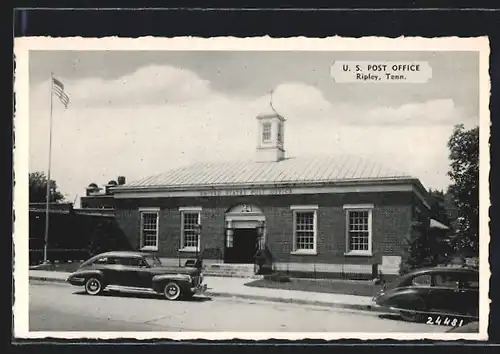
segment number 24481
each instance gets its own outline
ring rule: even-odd
[[[438,316],[434,318],[435,317],[428,316],[426,324],[431,325],[443,325],[448,326],[459,327],[463,325],[464,320],[455,318],[450,319],[449,317],[444,317]]]

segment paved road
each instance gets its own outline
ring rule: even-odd
[[[443,332],[448,328],[415,323],[404,322],[395,319],[381,318],[374,313],[333,309],[316,306],[311,306],[221,298],[204,299],[200,298],[190,301],[171,302],[152,295],[112,293],[95,296],[85,295],[80,288],[63,284],[47,283],[30,281],[30,331],[198,331],[213,332],[217,331],[248,332],[256,331],[265,332],[398,332]]]

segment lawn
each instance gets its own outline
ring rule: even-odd
[[[264,279],[257,280],[244,284],[247,286],[264,288],[290,290],[337,294],[364,296],[373,296],[375,292],[380,289],[380,285],[375,285],[370,281],[329,280],[307,279],[290,278],[290,282],[280,282]]]

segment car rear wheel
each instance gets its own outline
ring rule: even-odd
[[[96,295],[100,293],[103,289],[102,283],[101,282],[98,278],[92,277],[85,282],[85,290],[87,294],[92,295]]]
[[[175,282],[170,282],[165,285],[164,290],[164,295],[167,299],[172,301],[177,300],[181,297],[182,292],[180,286]]]

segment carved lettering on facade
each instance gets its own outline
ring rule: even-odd
[[[272,195],[288,195],[292,194],[292,188],[271,188],[267,189],[261,188],[263,189],[238,189],[222,190],[218,190],[204,191],[200,192],[200,196],[205,197],[235,196],[249,196]]]

